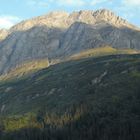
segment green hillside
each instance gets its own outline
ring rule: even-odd
[[[99,57],[95,58],[95,57],[86,58],[64,62],[39,70],[33,73],[28,74],[25,78],[24,75],[17,79],[9,79],[1,80],[0,85],[0,140],[94,140],[138,140],[140,136],[140,55],[114,55]]]
[[[0,81],[11,79],[18,79],[22,77],[25,77],[36,72],[41,69],[45,68],[49,66],[49,60],[47,59],[38,59],[40,60],[27,61],[22,64],[21,63],[18,67],[17,65],[16,68],[11,69],[9,72],[0,76]]]

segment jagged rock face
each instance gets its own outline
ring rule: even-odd
[[[20,65],[22,62],[30,60],[45,58],[51,58],[55,56],[54,52],[57,51],[59,44],[59,39],[61,35],[62,37],[63,30],[56,28],[49,28],[45,26],[38,26],[40,27],[35,27],[27,31],[22,32],[20,31],[15,32],[10,35],[9,36],[6,40],[4,40],[1,44],[0,59],[1,57],[0,66],[0,71],[5,72],[7,72],[10,68],[14,68],[16,65]]]
[[[93,48],[98,47],[104,45],[110,45],[116,48],[129,48],[140,49],[139,39],[140,37],[140,30],[123,19],[117,16],[113,13],[107,10],[99,10],[95,11],[84,11],[74,12],[70,14],[63,12],[53,12],[47,15],[41,16],[30,20],[24,21],[18,24],[13,27],[8,31],[4,32],[5,31],[0,31],[0,73],[5,73],[12,68],[24,62],[24,61],[37,59],[44,58],[54,59],[59,58],[63,58],[84,50],[85,49]]]
[[[140,36],[140,32],[135,31],[128,28],[124,28],[120,29],[116,27],[112,26],[108,24],[103,23],[101,24],[91,25],[83,23],[75,23],[68,29],[63,38],[61,41],[61,46],[63,54],[61,55],[66,56],[71,55],[71,54],[80,52],[82,50],[86,49],[95,48],[101,46],[107,45],[111,46],[115,48],[125,48],[130,49],[128,48],[139,50],[140,48],[139,40]]]
[[[70,55],[74,53],[76,53],[80,51],[89,48],[87,49],[98,47],[96,46],[101,46],[102,44],[106,44],[105,43],[97,29],[93,26],[83,23],[80,23],[76,22],[78,23],[73,24],[67,31],[61,41],[62,42],[61,45],[62,50],[63,54],[61,55],[66,55],[64,56]]]
[[[7,36],[8,35],[8,31],[4,29],[0,29],[0,41],[4,40]]]
[[[108,10],[102,9],[104,10],[98,10],[93,13],[93,15],[96,21],[96,25],[98,23],[102,23],[104,21],[111,24],[112,25],[116,27],[123,27],[136,28],[131,24],[129,23],[125,20],[118,16],[117,16],[112,12]]]
[[[16,31],[20,31],[27,30],[35,26],[42,26],[46,25],[48,27],[62,28],[66,28],[70,27],[73,23],[78,22],[82,22],[88,24],[96,24],[106,22],[117,27],[124,27],[134,28],[134,26],[130,24],[125,20],[116,15],[112,12],[108,10],[102,9],[104,10],[98,10],[94,12],[95,11],[90,10],[84,11],[74,12],[70,14],[69,14],[65,12],[57,11],[59,12],[52,12],[46,15],[35,18],[28,20],[22,22],[16,25],[10,29],[11,32]]]
[[[66,21],[67,17],[69,16],[68,13],[64,12],[52,12],[46,15],[35,18],[28,20],[22,22],[14,26],[10,29],[11,32],[18,31],[23,31],[28,30],[34,27],[35,26],[46,26],[52,28],[50,27],[55,28],[65,28],[69,25],[68,24]]]

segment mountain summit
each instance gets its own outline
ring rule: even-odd
[[[106,9],[102,9],[100,10],[95,11],[89,10],[82,10],[77,12],[73,12],[69,14],[69,13],[63,11],[51,12],[49,14],[42,16],[37,17],[26,21],[24,21],[16,25],[9,30],[13,31],[22,30],[26,30],[32,28],[33,26],[44,25],[45,25],[49,27],[63,28],[67,28],[70,26],[75,22],[82,22],[88,24],[97,24],[106,22],[114,26],[119,27],[123,27],[136,28],[136,27],[129,23],[127,21],[116,15],[112,12]]]
[[[57,59],[63,59],[80,52],[89,49],[96,48],[102,46],[108,45],[118,49],[131,49],[140,50],[139,37],[140,39],[140,29],[129,23],[125,20],[120,17],[115,15],[114,13],[110,11],[105,9],[95,11],[87,10],[69,13],[59,11],[57,12],[52,12],[46,15],[41,16],[24,21],[14,26],[10,29],[8,31],[0,30],[0,73],[7,73],[11,69],[27,61],[30,61],[38,59],[46,58],[50,60]]]

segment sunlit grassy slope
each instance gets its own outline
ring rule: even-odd
[[[41,59],[39,60],[29,61],[25,62],[22,64],[13,69],[8,73],[1,76],[0,75],[0,80],[4,80],[8,79],[7,80],[11,78],[19,78],[24,77],[36,72],[41,69],[45,68],[49,66],[49,62],[48,59]]]
[[[124,54],[135,54],[140,53],[140,52],[132,49],[119,49],[113,48],[110,46],[104,46],[100,47],[91,49],[85,50],[72,56],[71,55],[71,59],[78,59],[90,57],[104,56],[109,55]]]

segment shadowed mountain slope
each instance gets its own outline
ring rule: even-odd
[[[110,56],[85,58],[80,60],[75,60],[57,64],[30,74],[27,76],[23,76],[17,79],[12,79],[0,81],[0,138],[3,140],[40,140],[44,139],[49,140],[56,140],[60,139],[69,140],[70,137],[73,140],[79,139],[80,140],[108,140],[108,138],[115,140],[138,140],[140,135],[140,107],[140,85],[139,87],[140,79],[140,55],[114,55]]]
[[[113,55],[115,56],[110,56],[95,58],[94,57],[81,59],[82,60],[74,60],[65,62],[51,66],[45,69],[40,70],[37,72],[32,73],[25,77],[24,75],[17,79],[15,78],[4,80],[0,82],[0,103],[1,113],[8,114],[18,114],[25,113],[38,110],[42,106],[46,106],[48,110],[56,110],[58,109],[63,110],[64,107],[70,106],[75,103],[82,101],[86,101],[85,102],[89,99],[94,101],[94,97],[104,93],[104,96],[111,96],[125,94],[129,93],[131,94],[135,94],[135,90],[139,87],[139,67],[140,59],[139,55]],[[4,105],[6,107],[2,109]]]

